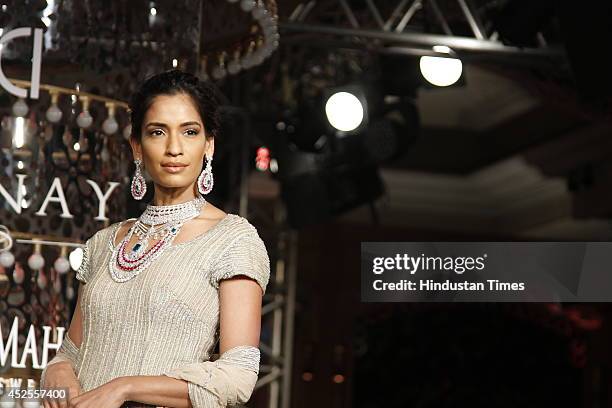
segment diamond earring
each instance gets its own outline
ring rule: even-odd
[[[198,189],[199,193],[203,195],[209,194],[212,189],[214,183],[211,162],[212,164],[212,157],[205,156],[207,160],[206,165],[200,174],[197,181]]]
[[[144,196],[147,189],[146,182],[144,178],[141,173],[140,167],[142,163],[140,159],[135,159],[136,170],[132,179],[131,186],[131,194],[135,200],[141,200]]]

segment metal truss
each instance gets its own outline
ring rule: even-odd
[[[265,323],[268,319],[271,329],[270,343],[260,342],[260,349],[263,356],[262,360],[269,362],[260,366],[260,377],[256,384],[255,388],[269,387],[269,394],[268,407],[273,408],[289,408],[291,393],[291,378],[293,358],[293,339],[296,287],[297,231],[284,231],[278,234],[276,260],[272,266],[273,272],[271,277],[272,289],[264,298],[264,304],[262,308],[262,318]],[[282,207],[278,204],[276,221],[281,222],[283,212]]]
[[[542,32],[537,33],[537,47],[519,47],[506,45],[499,40],[499,36],[492,21],[488,20],[486,11],[500,7],[500,1],[479,1],[477,8],[474,0],[374,0],[360,1],[358,6],[348,0],[338,0],[320,1],[311,0],[299,2],[293,10],[279,25],[285,35],[282,40],[291,40],[291,35],[308,33],[337,38],[335,45],[359,46],[386,53],[417,55],[448,55],[447,51],[441,52],[436,46],[447,46],[454,52],[464,55],[482,55],[542,57],[547,58],[564,57],[563,48],[549,44]],[[312,41],[308,44],[318,45]]]
[[[231,200],[237,203],[239,214],[255,224],[259,234],[265,241],[269,252],[271,272],[270,281],[263,299],[262,314],[262,338],[259,345],[261,356],[260,375],[255,387],[255,391],[268,388],[268,407],[273,408],[289,408],[291,395],[291,378],[293,358],[293,341],[297,270],[297,232],[286,227],[286,212],[280,200],[273,202],[267,201],[263,204],[254,200],[250,200],[248,192],[249,163],[251,140],[251,128],[249,112],[241,108],[224,106],[223,110],[233,113],[233,120],[240,125],[241,131],[236,136],[240,137],[239,174],[240,188],[235,191],[239,194]]]

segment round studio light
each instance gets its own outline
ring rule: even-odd
[[[440,87],[449,86],[457,82],[462,73],[462,63],[460,59],[444,57],[428,56],[422,56],[419,63],[421,72],[425,79],[432,84]]]
[[[360,100],[354,95],[348,92],[337,92],[328,99],[325,105],[325,110],[328,121],[333,127],[341,131],[351,131],[357,128],[362,123],[364,116],[364,108]]]

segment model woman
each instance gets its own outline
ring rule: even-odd
[[[132,131],[130,142],[136,166],[131,193],[137,201],[145,195],[146,187],[142,173],[146,170],[154,181],[154,197],[140,217],[116,223],[99,231],[86,241],[83,263],[75,275],[80,282],[76,308],[68,331],[56,356],[48,363],[41,376],[41,388],[69,388],[69,400],[43,400],[44,408],[68,406],[106,408],[146,405],[166,407],[223,407],[248,401],[258,378],[260,354],[259,345],[262,298],[269,280],[270,266],[266,248],[257,231],[245,218],[221,210],[204,199],[213,187],[212,162],[215,140],[219,130],[218,103],[211,86],[184,72],[173,70],[152,77],[143,83],[130,102]],[[210,360],[219,340],[219,359]]]

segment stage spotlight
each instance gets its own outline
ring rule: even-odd
[[[436,86],[442,87],[449,86],[455,83],[460,79],[462,72],[462,63],[460,59],[448,57],[426,56],[421,56],[419,63],[421,73],[427,81]]]
[[[325,104],[325,110],[327,119],[331,125],[336,129],[343,132],[350,132],[358,128],[364,122],[365,110],[365,100],[360,98],[351,92],[341,91],[332,94],[327,100]]]

